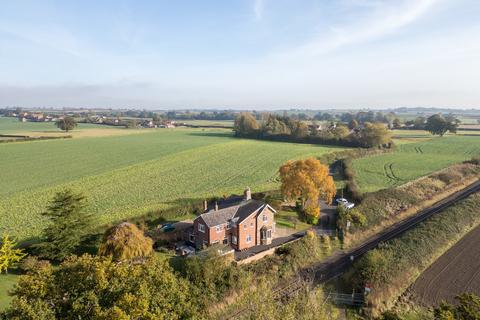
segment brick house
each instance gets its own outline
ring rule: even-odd
[[[251,191],[247,188],[243,198],[238,203],[219,209],[216,204],[215,208],[204,213],[199,216],[194,220],[193,231],[191,234],[191,241],[199,248],[219,243],[229,245],[236,250],[243,250],[258,245],[263,245],[270,244],[273,238],[275,231],[274,215],[276,212],[271,206],[261,201],[251,199]]]

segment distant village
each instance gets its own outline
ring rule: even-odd
[[[130,128],[134,127],[153,128],[173,128],[177,126],[185,125],[185,123],[177,122],[174,120],[168,120],[163,118],[157,114],[153,114],[153,116],[147,119],[139,117],[124,117],[112,115],[97,114],[78,112],[74,112],[63,114],[58,114],[58,112],[42,112],[28,111],[8,110],[3,113],[3,116],[18,118],[19,121],[24,122],[55,122],[63,119],[67,116],[71,116],[77,118],[77,122],[82,123],[89,123],[103,125],[128,127]]]

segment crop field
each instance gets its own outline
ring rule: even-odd
[[[10,117],[0,117],[0,134],[9,134],[32,133],[44,133],[53,132],[62,133],[62,131],[56,127],[54,122],[20,122],[18,119]],[[90,124],[86,124],[80,123],[76,129],[76,130],[97,129],[107,129],[108,127],[100,125]]]
[[[176,122],[184,122],[191,125],[206,126],[219,126],[232,127],[233,129],[234,121],[232,120],[179,120]]]
[[[23,240],[38,236],[46,222],[41,215],[54,193],[65,188],[70,188],[84,194],[88,200],[88,210],[95,215],[99,225],[144,214],[151,211],[172,206],[191,199],[201,200],[205,197],[227,195],[240,192],[248,185],[254,192],[278,187],[277,174],[278,167],[286,160],[321,155],[337,148],[310,145],[234,139],[229,130],[213,129],[165,129],[153,130],[149,133],[119,136],[12,143],[0,145],[0,232],[5,231]]]
[[[432,264],[429,268],[425,270],[411,287],[412,298],[421,305],[428,306],[437,306],[440,302],[445,301],[453,303],[455,296],[465,292],[470,292],[480,295],[480,258],[480,227],[477,227],[465,236],[444,254]]]
[[[472,156],[480,154],[480,136],[470,136],[451,135],[440,138],[435,138],[428,140],[398,145],[397,150],[391,153],[382,154],[354,160],[354,169],[357,175],[356,180],[361,190],[365,192],[369,192],[402,184],[433,172],[445,167],[451,164],[464,161],[472,158]]]

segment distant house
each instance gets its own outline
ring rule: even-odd
[[[266,245],[271,243],[275,232],[275,227],[274,216],[276,212],[273,208],[264,202],[252,199],[250,189],[245,190],[243,199],[220,210],[216,204],[215,208],[204,213],[199,216],[194,220],[193,229],[190,235],[190,241],[194,243],[197,248],[208,246],[219,243],[226,245],[230,245],[234,250],[242,250],[259,245]]]

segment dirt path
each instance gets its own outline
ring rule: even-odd
[[[433,306],[437,305],[442,301],[454,302],[454,297],[459,294],[466,292],[473,292],[480,296],[480,227],[477,227],[465,236],[444,254],[422,274],[412,286],[408,290],[413,300],[422,305],[429,306]]]

